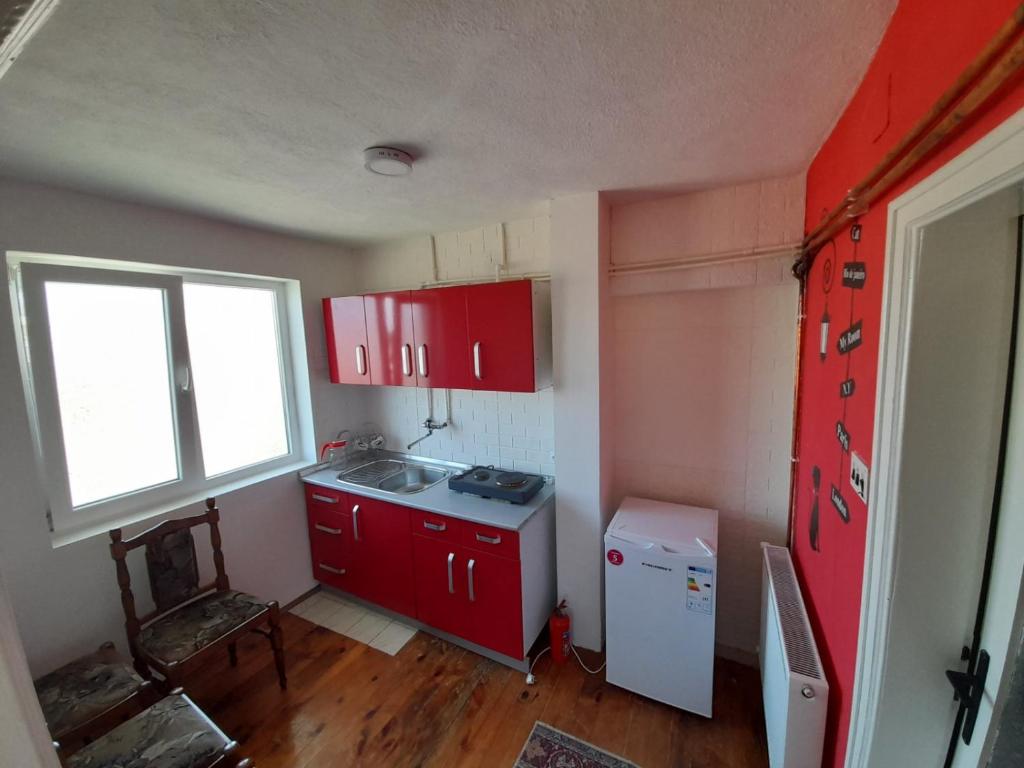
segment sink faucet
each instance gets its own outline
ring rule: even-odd
[[[428,430],[426,434],[418,438],[409,444],[407,446],[407,450],[411,450],[414,446],[432,436],[433,432],[448,427],[448,422],[435,422],[432,418],[428,418],[423,422],[423,427]]]

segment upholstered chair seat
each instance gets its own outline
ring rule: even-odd
[[[149,656],[165,664],[180,662],[254,618],[268,611],[267,604],[248,594],[235,591],[209,593],[195,601],[178,608],[149,625],[139,633],[138,645]]]
[[[238,747],[219,728],[180,691],[176,691],[72,755],[66,762],[67,768],[208,768],[215,765],[248,766],[249,761],[238,762],[231,757]]]

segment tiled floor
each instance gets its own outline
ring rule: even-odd
[[[365,607],[351,602],[338,595],[325,591],[318,591],[302,602],[292,607],[291,612],[307,620],[393,656],[416,634],[416,629]]]

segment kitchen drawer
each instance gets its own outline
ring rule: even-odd
[[[412,510],[412,531],[416,534],[456,544],[463,540],[462,527],[466,524],[457,519],[434,513],[417,510]]]
[[[464,546],[515,560],[519,560],[519,545],[518,532],[474,523],[463,522],[461,535]]]
[[[348,511],[348,497],[345,492],[316,485],[305,485],[307,509],[311,510],[317,508],[339,512]]]

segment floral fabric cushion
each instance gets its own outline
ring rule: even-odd
[[[133,695],[145,682],[127,661],[123,659],[109,646],[74,661],[36,680],[35,687],[51,735],[56,739],[94,718]]]
[[[156,659],[165,663],[183,660],[231,631],[249,619],[266,610],[266,605],[257,598],[242,592],[226,591],[211,593],[166,615],[144,629],[138,637],[139,647]]]
[[[152,595],[157,608],[162,613],[191,598],[199,591],[199,574],[194,539],[190,530],[186,529],[165,535],[157,541],[146,545],[146,557]]]
[[[172,695],[163,699],[74,754],[68,761],[68,768],[203,768],[212,762],[229,740],[184,696]]]

